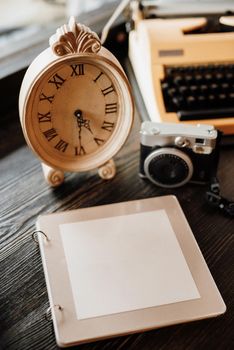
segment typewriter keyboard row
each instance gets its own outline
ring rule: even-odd
[[[176,112],[181,121],[190,120],[229,117],[234,117],[234,64],[212,64],[208,65],[184,66],[173,66],[165,68],[165,77],[161,84],[165,107],[167,112]]]

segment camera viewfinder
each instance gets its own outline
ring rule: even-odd
[[[205,140],[201,138],[196,138],[195,141],[197,144],[201,144],[204,145],[205,144]]]

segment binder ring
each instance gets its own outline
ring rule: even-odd
[[[50,239],[44,232],[40,230],[37,230],[32,233],[32,238],[37,245],[39,244],[38,237],[37,237],[39,233],[43,234],[46,240],[49,241],[50,241]]]
[[[64,310],[63,309],[59,304],[54,304],[56,305],[51,306],[47,309],[45,314],[45,318],[48,322],[52,320],[52,314],[51,312],[52,308],[56,308],[60,311]]]

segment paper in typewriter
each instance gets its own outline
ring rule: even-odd
[[[63,224],[59,226],[63,244],[76,311],[76,315],[79,320],[147,308],[201,298],[165,210],[158,210],[120,216]]]

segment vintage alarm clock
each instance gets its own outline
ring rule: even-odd
[[[19,100],[20,119],[25,138],[29,146],[40,159],[46,180],[53,186],[58,185],[63,182],[65,171],[80,172],[98,168],[100,176],[105,179],[112,178],[115,174],[115,166],[112,158],[123,145],[129,134],[133,119],[133,101],[128,81],[122,68],[114,55],[102,46],[97,35],[84,25],[77,24],[73,16],[67,25],[60,27],[50,39],[50,46],[37,57],[28,68],[22,83]]]

